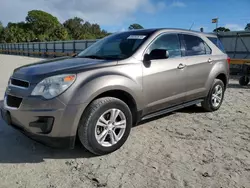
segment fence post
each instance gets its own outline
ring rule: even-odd
[[[73,40],[73,52],[75,55],[76,51],[75,44],[75,40]]]
[[[64,57],[65,48],[64,47],[64,41],[62,41],[62,51]]]
[[[84,51],[88,46],[88,41],[85,41],[85,48]]]
[[[45,58],[47,55],[48,50],[47,46],[47,42],[45,42]]]
[[[55,50],[56,52],[55,46],[55,42],[54,40],[53,45],[54,57],[56,57]]]
[[[28,51],[28,56],[30,56],[29,50],[30,44],[28,41],[28,49],[27,47]]]
[[[32,42],[32,52],[33,56],[32,54],[33,57],[35,53],[34,52],[34,42]]]
[[[38,51],[39,49],[39,56],[41,56],[41,52],[40,41],[38,44],[38,49],[39,47]]]

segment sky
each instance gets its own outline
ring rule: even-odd
[[[0,0],[0,20],[5,26],[9,22],[15,22],[24,21],[28,11],[31,10],[42,10],[50,13],[58,18],[61,23],[68,19],[76,16],[92,23],[98,23],[104,29],[110,32],[113,32],[127,30],[128,26],[133,23],[139,23],[145,28],[156,28],[160,27],[171,28],[178,28],[189,29],[192,25],[192,30],[199,30],[202,26],[205,32],[210,32],[215,28],[215,24],[211,24],[211,19],[218,17],[219,19],[219,26],[226,27],[232,30],[243,30],[248,22],[250,24],[250,0]]]

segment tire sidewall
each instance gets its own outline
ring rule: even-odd
[[[88,121],[87,130],[87,138],[89,143],[92,148],[94,148],[95,152],[99,153],[104,154],[110,153],[120,148],[126,141],[130,133],[130,132],[132,125],[132,116],[130,110],[127,105],[123,102],[118,100],[113,100],[112,102],[106,103],[96,110],[90,118],[90,121]],[[120,110],[124,113],[126,120],[126,128],[124,133],[122,137],[115,145],[108,147],[101,146],[97,141],[95,135],[95,128],[98,120],[102,114],[108,110],[113,109],[111,108],[116,108]]]
[[[224,98],[225,88],[224,84],[221,80],[217,80],[217,78],[214,82],[212,87],[210,91],[207,99],[209,101],[207,101],[211,110],[215,111],[219,109],[223,102]],[[221,86],[223,91],[222,92],[222,97],[219,105],[216,107],[212,104],[212,95],[214,90],[217,85],[220,85]]]

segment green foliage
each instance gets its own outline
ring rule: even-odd
[[[8,27],[5,29],[4,34],[4,38],[7,43],[15,43],[25,41],[25,33],[23,29],[24,28],[19,27],[18,24],[8,24]]]
[[[129,30],[142,29],[143,29],[143,26],[139,25],[141,24],[133,23],[135,24],[131,24],[128,28]]]
[[[0,22],[0,43],[4,42],[4,28],[2,24],[2,22]]]
[[[62,25],[57,18],[50,14],[46,12],[39,10],[31,10],[26,17],[26,22],[13,23],[9,22],[5,28],[0,21],[0,42],[5,42],[12,43],[21,42],[44,41],[68,40],[91,39],[95,39],[102,38],[110,34],[100,28],[99,24],[92,24],[80,18],[76,17],[66,20]]]
[[[50,35],[59,25],[60,27],[60,23],[57,18],[46,12],[38,10],[31,10],[33,11],[29,11],[27,16],[26,19],[27,24],[29,25],[31,29],[36,35],[45,34]]]
[[[250,23],[248,23],[245,28],[246,31],[250,31]]]
[[[213,32],[229,32],[230,30],[230,29],[223,27],[218,27],[218,28],[213,30]]]
[[[62,40],[68,40],[69,38],[67,29],[62,26],[59,26],[55,28],[52,32],[49,37],[49,39],[53,41]]]
[[[69,34],[70,38],[77,40],[80,39],[80,38],[82,34],[82,30],[83,24],[82,26],[83,20],[83,19],[76,17],[69,19],[64,22],[63,24],[64,26],[67,30]]]
[[[107,36],[108,34],[105,30],[101,30],[100,26],[97,24],[92,24],[88,22],[84,22],[84,20],[80,18],[76,17],[74,17],[74,18],[66,20],[63,24],[64,26],[67,30],[71,39],[79,40],[82,39],[92,39],[101,38]]]

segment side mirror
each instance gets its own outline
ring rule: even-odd
[[[169,52],[167,50],[161,49],[156,49],[152,50],[150,54],[152,60],[153,59],[167,59],[169,56]]]
[[[150,61],[151,60],[151,56],[149,54],[145,54],[144,57],[143,61],[146,62]]]

